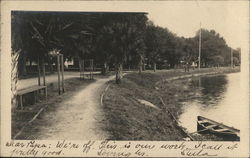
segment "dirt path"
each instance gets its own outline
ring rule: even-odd
[[[75,140],[102,140],[108,138],[108,133],[102,131],[100,122],[101,122],[103,118],[102,111],[100,107],[100,98],[102,91],[105,87],[105,84],[108,80],[113,79],[113,76],[108,78],[102,79],[97,79],[97,81],[89,85],[80,91],[74,96],[66,101],[61,103],[60,107],[56,109],[56,111],[46,113],[40,121],[46,121],[46,126],[39,127],[39,131],[36,139],[56,140],[60,139]]]

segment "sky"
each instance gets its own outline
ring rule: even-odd
[[[219,1],[215,2],[207,1],[198,1],[178,2],[168,1],[166,2],[161,2],[153,4],[147,7],[148,15],[149,19],[153,21],[157,25],[164,27],[166,27],[171,31],[175,33],[179,36],[189,37],[193,37],[199,28],[201,22],[201,27],[209,30],[213,29],[222,36],[223,36],[226,41],[228,45],[234,48],[241,47],[246,44],[249,34],[248,32],[249,28],[249,6],[247,1],[235,2],[237,1]]]

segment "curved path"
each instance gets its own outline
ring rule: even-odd
[[[102,130],[100,122],[103,120],[103,115],[102,111],[100,107],[100,97],[102,92],[105,87],[105,83],[110,80],[114,78],[112,75],[111,77],[103,79],[97,79],[96,82],[92,83],[80,91],[74,96],[67,100],[61,103],[59,107],[54,111],[46,113],[41,121],[46,121],[46,126],[39,127],[39,132],[36,139],[56,140],[60,139],[73,140],[103,140],[108,138],[108,133]]]

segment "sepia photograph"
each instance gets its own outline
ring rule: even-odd
[[[76,9],[62,9],[59,4],[57,9],[11,9],[9,13],[10,47],[9,54],[10,85],[11,89],[10,104],[10,139],[14,141],[41,140],[85,141],[90,140],[106,140],[106,144],[110,141],[167,141],[190,142],[228,142],[239,143],[243,140],[249,141],[249,106],[248,82],[249,30],[249,10],[247,1],[174,1],[126,2],[120,2],[114,1],[114,5],[110,6],[111,2],[104,6],[95,4],[98,9],[88,9],[74,5]],[[1,77],[1,92],[5,80],[2,72]],[[21,152],[14,149],[11,153],[18,156]],[[99,156],[120,156],[101,153]],[[192,156],[213,156],[209,153]],[[185,150],[181,152],[183,156],[190,156]],[[1,105],[1,113],[5,105]],[[1,55],[1,62],[5,59]]]

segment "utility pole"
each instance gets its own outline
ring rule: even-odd
[[[199,63],[198,68],[200,71],[201,61],[201,23],[200,21],[200,26],[199,39]]]
[[[231,67],[233,67],[233,49],[231,47]]]

